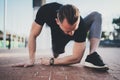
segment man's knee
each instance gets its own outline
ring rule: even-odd
[[[94,14],[94,19],[96,19],[100,18],[100,20],[102,16],[101,13],[100,13],[96,11],[92,12],[93,16]]]
[[[96,15],[101,16],[101,13],[100,13],[96,11],[92,12],[92,14]]]
[[[98,12],[92,12],[92,15],[94,15],[93,18],[94,19],[93,22],[92,26],[91,26],[89,35],[89,39],[94,37],[95,38],[100,38],[101,36],[101,27],[102,21],[101,14]]]

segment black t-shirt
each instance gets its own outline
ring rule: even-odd
[[[63,4],[55,3],[50,3],[48,4],[47,4],[39,8],[39,9],[36,16],[35,22],[38,23],[38,24],[43,26],[44,24],[45,23],[50,26],[52,38],[52,46],[53,52],[58,53],[59,53],[59,54],[64,52],[64,48],[67,43],[71,40],[74,40],[76,42],[85,42],[86,38],[86,36],[87,32],[86,27],[82,18],[83,17],[80,17],[80,21],[78,29],[76,30],[73,36],[66,35],[60,28],[56,23],[55,19],[57,16],[57,10],[59,10],[59,9],[62,5]]]

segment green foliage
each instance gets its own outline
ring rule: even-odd
[[[120,17],[118,18],[114,18],[112,22],[114,24],[118,25],[120,29]]]
[[[0,29],[0,34],[4,34],[3,33]]]

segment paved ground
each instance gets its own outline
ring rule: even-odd
[[[20,49],[6,50],[0,49],[0,80],[120,80],[120,61],[119,63],[120,55],[120,48],[99,48],[98,51],[106,63],[109,65],[110,68],[111,69],[106,72],[84,67],[84,59],[85,59],[88,52],[88,49],[87,49],[83,58],[81,62],[81,63],[69,66],[46,66],[35,63],[37,64],[33,67],[29,68],[15,68],[11,67],[11,65],[16,63],[23,62],[27,61],[28,57],[27,51],[24,49]],[[37,63],[39,59],[39,58],[45,56],[43,57],[48,57],[52,56],[50,50],[41,50],[37,51]],[[66,53],[60,57],[67,55],[67,53]]]

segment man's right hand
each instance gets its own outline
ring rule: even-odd
[[[33,67],[34,65],[34,63],[20,63],[12,65],[12,67],[25,67],[25,68],[29,67]]]

